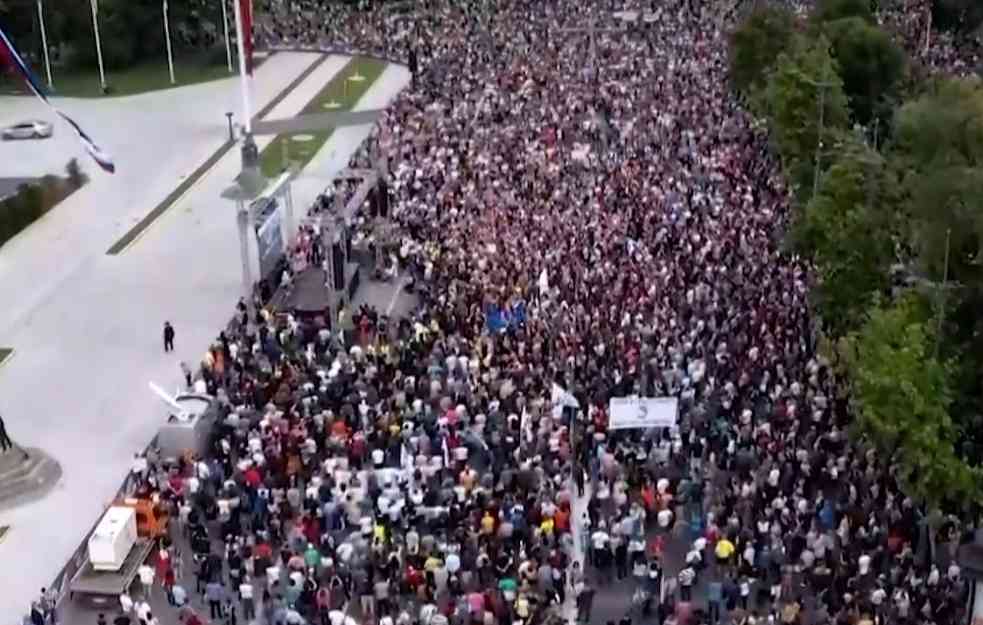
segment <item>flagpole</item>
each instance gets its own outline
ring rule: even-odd
[[[227,13],[227,7],[226,9],[227,0],[220,0],[221,6],[225,40],[225,45],[227,56],[228,69],[229,73],[233,73],[232,56]]]
[[[172,85],[176,84],[174,69],[171,40],[169,29],[169,19],[168,0],[162,0],[162,7],[166,44],[170,81]]]
[[[239,61],[243,107],[242,123],[246,134],[251,134],[251,107],[248,76],[247,72],[246,61],[244,33],[241,8],[239,0],[233,0]]]
[[[47,80],[49,87],[53,87],[52,75],[51,70],[49,51],[47,42],[43,8],[42,4],[44,0],[37,0],[37,7],[39,19],[43,50],[46,70]]]
[[[105,93],[107,88],[104,69],[98,22],[98,0],[90,0],[91,7],[95,39],[98,63],[100,75],[100,82],[103,93]]]

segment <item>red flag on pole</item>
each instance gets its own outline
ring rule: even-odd
[[[246,73],[251,76],[253,72],[253,25],[252,0],[238,0],[240,4],[240,9],[242,22],[243,38],[243,49],[245,57],[244,61],[245,65]]]

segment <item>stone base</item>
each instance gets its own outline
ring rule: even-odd
[[[0,455],[0,509],[7,509],[35,501],[47,494],[61,478],[62,472],[60,464],[40,449],[15,446]]]

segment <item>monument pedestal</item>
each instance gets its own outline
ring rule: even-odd
[[[7,509],[39,499],[45,495],[58,481],[63,473],[60,464],[39,448],[25,448],[15,445],[6,451],[0,453],[0,509]]]

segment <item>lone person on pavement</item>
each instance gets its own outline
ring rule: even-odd
[[[174,344],[175,332],[173,327],[168,320],[164,325],[163,331],[164,349],[166,353],[174,350]]]
[[[10,439],[5,427],[5,424],[2,417],[0,417],[0,452],[5,452],[13,446],[11,439]]]

